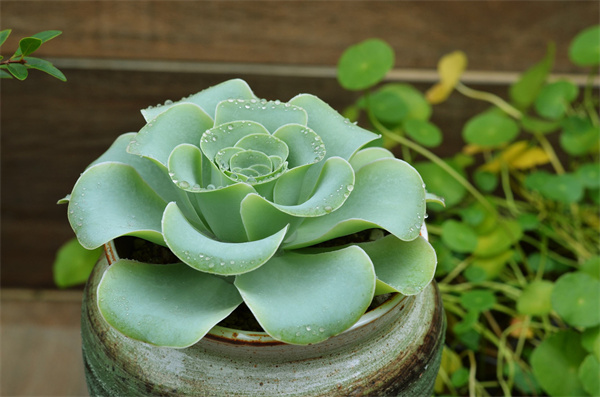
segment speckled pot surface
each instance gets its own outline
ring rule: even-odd
[[[407,297],[396,294],[379,307],[366,313],[357,324],[349,330],[322,343],[308,346],[287,345],[274,340],[265,333],[246,333],[217,326],[197,344],[185,349],[161,348],[127,338],[110,327],[102,318],[97,308],[96,289],[105,269],[118,258],[113,243],[105,245],[105,255],[97,264],[86,286],[82,310],[83,355],[88,388],[91,396],[147,396],[152,395],[233,396],[430,396],[440,363],[445,325],[445,319],[437,286],[433,283],[417,296]]]

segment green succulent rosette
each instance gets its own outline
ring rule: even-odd
[[[426,191],[420,175],[407,163],[395,158],[389,151],[376,147],[362,148],[378,136],[347,121],[318,97],[302,93],[286,103],[257,98],[245,81],[235,78],[176,102],[141,110],[147,124],[138,132],[121,135],[106,152],[85,170],[66,199],[69,220],[81,244],[92,250],[120,236],[136,236],[169,248],[181,262],[161,266],[122,259],[107,269],[97,290],[99,309],[108,323],[127,336],[155,345],[181,348],[193,345],[244,301],[264,330],[275,339],[292,344],[316,344],[351,327],[367,309],[375,294],[394,292],[410,295],[419,293],[431,282],[436,266],[436,253],[420,234],[425,212]],[[360,242],[342,238],[362,231],[379,230],[372,239]]]

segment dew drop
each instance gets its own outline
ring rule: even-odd
[[[172,105],[174,102],[171,100],[166,100],[164,103],[164,105]]]
[[[180,181],[178,184],[179,187],[183,189],[186,189],[190,187],[190,186],[189,182],[185,181]]]
[[[228,125],[227,129],[228,127],[228,130],[231,130],[229,131],[233,130],[234,126],[233,128],[233,125],[229,124],[231,125]]]
[[[213,190],[215,189],[215,185],[211,184],[207,185],[206,189],[209,190]]]
[[[319,330],[319,332],[323,333],[325,330],[323,327],[320,327]]]
[[[350,184],[351,185],[347,185],[347,187],[346,187],[349,192],[353,191],[354,189],[354,185]]]
[[[311,331],[311,327],[310,326],[306,326],[306,330],[309,331]]]
[[[214,266],[213,262],[212,264],[211,262],[208,266],[210,267],[208,268],[213,268]]]
[[[328,213],[332,211],[334,209],[330,206],[328,205],[324,207],[324,210]]]

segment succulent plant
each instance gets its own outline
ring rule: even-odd
[[[276,340],[294,344],[314,344],[349,329],[367,309],[375,295],[392,292],[412,295],[420,292],[431,282],[436,266],[436,253],[421,233],[428,196],[423,181],[415,169],[380,146],[364,147],[379,136],[348,121],[319,98],[303,93],[286,102],[257,99],[245,81],[235,78],[181,100],[141,110],[147,123],[139,132],[120,135],[109,149],[84,171],[67,197],[69,221],[81,244],[91,250],[121,236],[135,236],[169,248],[181,262],[161,266],[122,258],[107,269],[97,290],[99,310],[110,325],[129,337],[155,345],[181,348],[193,345],[244,301],[264,330]],[[352,239],[358,233],[368,238]]]

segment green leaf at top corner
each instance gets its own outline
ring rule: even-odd
[[[340,58],[337,66],[339,83],[346,89],[351,90],[362,90],[370,87],[381,81],[389,71],[393,68],[395,57],[393,49],[384,40],[372,38],[361,42],[347,48]]]
[[[28,77],[28,72],[27,68],[23,65],[19,63],[11,63],[7,65],[8,72],[9,71],[16,79],[20,80],[24,80]]]
[[[580,32],[572,41],[569,48],[569,57],[572,62],[580,66],[592,66],[600,64],[600,25],[594,25]]]
[[[34,52],[41,46],[42,42],[40,39],[32,37],[27,37],[22,39],[21,39],[19,43],[20,55],[18,56],[27,56]]]
[[[6,29],[1,31],[0,32],[0,46],[4,44],[4,43],[12,32],[12,29]]]
[[[67,80],[64,74],[58,69],[50,62],[42,59],[31,57],[25,57],[26,67],[39,70],[44,72],[64,82],[68,81]]]
[[[549,43],[546,54],[544,58],[521,75],[517,82],[510,87],[509,94],[512,101],[520,108],[525,109],[532,105],[539,91],[545,82],[548,75],[553,66],[555,54],[555,46],[553,43]]]

